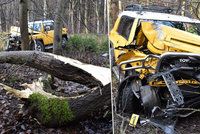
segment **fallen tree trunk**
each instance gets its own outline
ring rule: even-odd
[[[0,55],[0,63],[22,64],[41,70],[63,80],[76,82],[84,85],[90,87],[88,88],[98,87],[96,86],[102,87],[110,83],[111,79],[110,78],[110,69],[102,67],[100,67],[88,64],[85,64],[73,59],[60,56],[49,53],[40,52],[36,51],[11,51],[9,52],[1,52]]]
[[[14,94],[20,98],[28,98],[31,94],[35,93],[39,93],[49,98],[53,98],[64,99],[68,101],[69,107],[73,114],[75,120],[79,119],[84,118],[91,115],[91,113],[95,112],[99,109],[104,107],[105,105],[110,106],[111,102],[111,95],[110,84],[111,80],[110,76],[110,69],[82,63],[76,60],[48,53],[33,51],[14,51],[10,52],[0,52],[0,63],[23,64],[41,70],[57,77],[63,80],[72,81],[88,86],[91,90],[83,95],[71,97],[59,97],[46,92],[43,89],[43,87],[36,83],[26,85],[26,90],[21,91],[14,89],[2,84],[0,84],[5,90]]]
[[[69,103],[69,107],[72,112],[74,116],[74,120],[77,120],[86,118],[92,114],[94,114],[99,109],[103,109],[105,105],[106,106],[110,106],[111,108],[111,91],[110,84],[108,84],[102,88],[95,88],[93,89],[89,92],[83,95],[71,97],[59,97],[46,92],[41,88],[43,88],[40,84],[39,82],[35,82],[32,84],[27,84],[29,85],[25,90],[21,90],[21,91],[10,87],[1,83],[0,84],[1,87],[8,92],[14,94],[16,97],[24,99],[28,99],[30,95],[31,95],[34,93],[38,93],[45,96],[49,98],[55,98],[63,100],[65,100]]]
[[[78,119],[83,117],[87,115],[90,115],[91,113],[95,114],[96,111],[101,108],[103,109],[104,105],[105,107],[106,105],[111,107],[111,89],[110,84],[109,84],[100,89],[101,88],[94,89],[89,93],[88,93],[83,96],[76,98],[72,98],[68,99],[70,106],[75,115],[76,118]]]

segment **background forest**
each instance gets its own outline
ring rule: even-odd
[[[60,0],[63,2],[64,14],[60,13],[63,26],[67,28],[68,30],[69,41],[67,43],[66,51],[61,54],[84,62],[93,64],[98,65],[105,65],[109,66],[108,63],[107,57],[102,57],[101,55],[108,51],[108,39],[106,33],[108,33],[107,23],[108,17],[107,12],[106,0],[72,0],[66,1]],[[14,25],[19,26],[20,20],[20,7],[23,0],[0,0],[0,49],[3,44],[5,44],[6,39],[5,34],[9,33],[10,27]],[[60,8],[57,0],[27,0],[28,4],[27,8],[28,12],[28,18],[27,16],[29,22],[33,22],[39,20],[55,20],[56,16],[57,9]]]
[[[100,34],[107,33],[107,16],[106,1],[104,0],[69,0],[66,5],[65,14],[63,18],[64,25],[69,29],[70,33],[74,34],[75,33],[96,33]],[[55,17],[55,11],[57,7],[56,6],[58,1],[54,0],[29,0],[28,7],[28,20],[31,21],[50,19],[54,19]],[[19,20],[19,1],[21,0],[1,0],[0,3],[0,17],[1,15],[0,22],[0,31],[9,31],[10,26],[14,25],[18,25],[17,24]]]
[[[177,14],[185,16],[192,18],[200,18],[200,1],[198,0],[110,0],[110,21],[111,25],[110,26],[112,27],[114,22],[116,18],[119,13],[120,12],[128,5],[133,4],[150,5],[158,5],[162,6],[169,7],[172,9],[173,9],[173,14]]]

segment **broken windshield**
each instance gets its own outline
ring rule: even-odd
[[[165,21],[157,20],[153,20],[154,23],[162,25],[165,25],[175,28],[185,31],[198,35],[200,35],[200,32],[197,25],[194,23],[179,22]]]

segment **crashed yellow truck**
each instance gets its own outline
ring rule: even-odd
[[[142,114],[149,118],[147,121],[163,129],[167,133],[174,133],[174,126],[178,117],[186,117],[198,111],[200,104],[200,26],[200,21],[198,20],[172,14],[173,11],[169,8],[159,8],[134,5],[130,5],[121,13],[120,13],[109,36],[111,42],[110,47],[112,60],[112,70],[119,80],[118,93],[116,100],[116,112],[124,116],[130,116],[132,114]]]
[[[54,21],[52,20],[47,20],[43,21],[38,21],[30,22],[28,23],[28,27],[30,43],[30,48],[33,50],[41,51],[45,51],[45,49],[49,49],[52,48],[54,36]],[[21,50],[21,41],[20,32],[20,28],[16,26],[11,26],[10,31],[10,36],[6,44],[5,45],[5,50],[11,51],[16,50]],[[62,31],[62,46],[64,47],[68,39],[68,33],[67,35],[68,30],[65,28],[63,28]]]

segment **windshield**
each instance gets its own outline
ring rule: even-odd
[[[200,35],[200,30],[199,32],[198,25],[196,23],[192,23],[180,22],[164,21],[158,20],[153,20],[154,23],[158,24],[165,25],[175,28],[185,31],[198,35]]]
[[[31,30],[40,32],[42,29],[42,24],[43,24],[45,29],[52,30],[54,29],[54,23],[50,21],[46,22],[45,21],[43,22],[34,22],[36,23],[32,22],[28,24],[28,28],[32,29]]]

